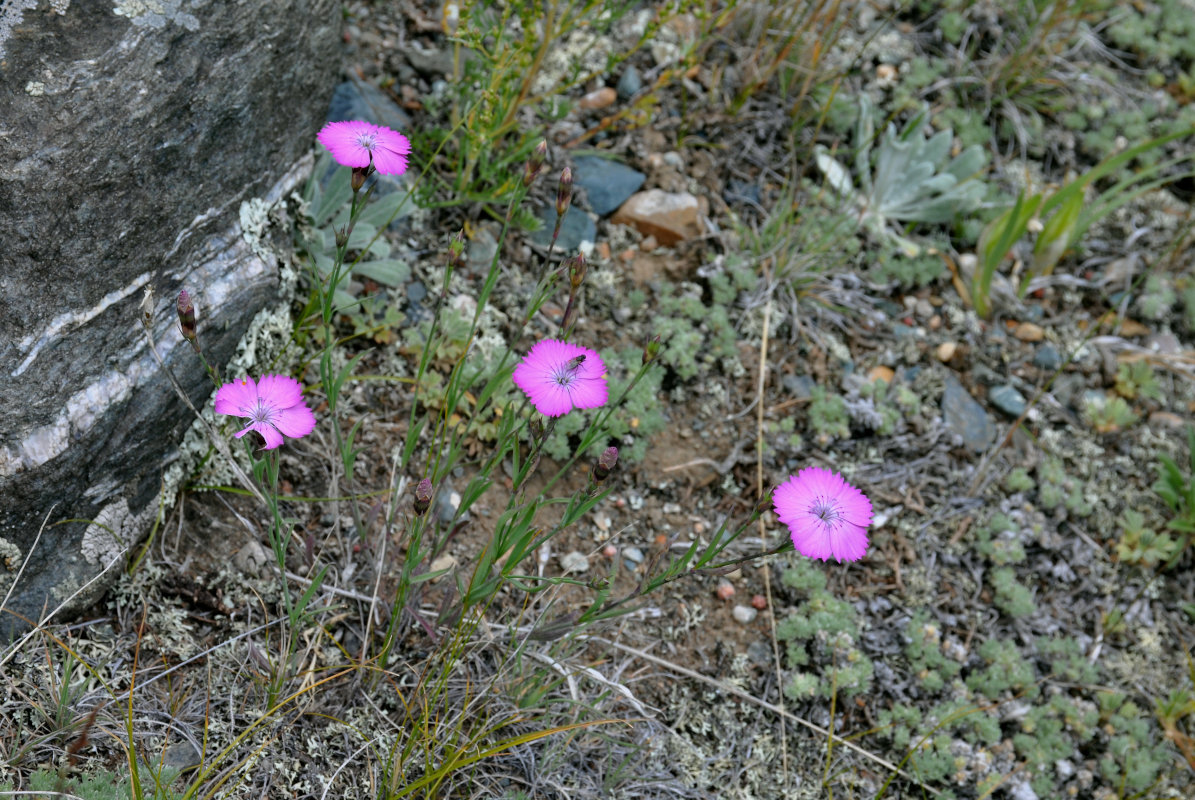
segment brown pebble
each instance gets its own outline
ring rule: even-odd
[[[654,235],[650,235],[641,240],[639,247],[642,252],[651,252],[659,247],[659,243]]]
[[[955,342],[941,342],[935,349],[935,357],[941,362],[945,363],[950,361],[954,356],[957,350],[958,346]]]
[[[930,330],[937,330],[941,327],[942,323],[942,318],[939,314],[935,314],[930,318],[928,322],[928,326]]]
[[[1021,322],[1014,328],[1013,333],[1014,337],[1025,342],[1040,342],[1044,337],[1044,330],[1039,326],[1030,322]]]
[[[735,595],[735,589],[733,585],[727,581],[720,581],[716,589],[716,594],[720,600],[728,600]]]
[[[757,594],[752,597],[751,604],[756,610],[764,610],[767,606],[767,599],[762,595]]]
[[[592,110],[598,110],[612,105],[617,100],[617,93],[615,89],[610,87],[605,87],[589,93],[583,96],[577,104],[581,109]]]
[[[595,245],[595,252],[598,258],[604,260],[608,260],[611,255],[611,249],[609,243],[602,240]]]
[[[877,365],[868,372],[867,378],[870,383],[875,383],[881,380],[890,385],[895,377],[894,371],[889,367],[881,365]]]

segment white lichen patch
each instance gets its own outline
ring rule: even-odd
[[[23,22],[24,11],[37,9],[38,0],[6,0],[0,3],[0,59],[4,56],[4,45],[14,29]],[[50,0],[50,5],[54,12],[60,15],[65,14],[71,0]]]
[[[7,592],[18,571],[20,570],[23,558],[22,552],[18,546],[6,539],[0,537],[0,596]]]
[[[537,94],[549,94],[578,70],[581,75],[593,72],[600,73],[604,70],[613,45],[609,38],[599,37],[587,30],[575,30],[565,41],[550,49],[532,86],[532,93]]]
[[[192,0],[142,0],[122,0],[113,9],[114,14],[126,17],[136,26],[163,29],[171,22],[190,31],[197,31],[200,27],[199,20],[193,15],[184,11],[184,7],[189,5],[193,7],[199,4]]]
[[[130,544],[130,537],[125,527],[130,517],[128,505],[124,498],[120,498],[102,509],[95,519],[84,532],[81,544],[81,552],[88,563],[106,568],[120,559]]]

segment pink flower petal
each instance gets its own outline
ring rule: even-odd
[[[269,450],[274,449],[283,444],[284,440],[283,436],[274,426],[267,423],[253,423],[250,427],[262,436],[265,441],[264,450]]]
[[[257,391],[258,397],[266,404],[278,408],[288,408],[303,403],[302,394],[302,386],[298,381],[288,376],[282,375],[267,374],[262,376],[258,383]]]
[[[273,418],[274,425],[281,433],[290,438],[300,438],[310,433],[314,429],[316,422],[313,412],[305,405],[301,403],[292,407],[280,410]]]
[[[367,167],[370,163],[370,151],[360,144],[361,137],[370,134],[375,127],[369,123],[360,121],[328,122],[316,137],[327,148],[337,162],[344,166],[355,167]]]
[[[249,411],[257,403],[257,387],[252,378],[245,377],[237,381],[223,385],[217,391],[214,409],[216,413],[234,416],[247,416]]]

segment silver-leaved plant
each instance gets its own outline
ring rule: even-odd
[[[893,230],[891,222],[943,223],[979,207],[986,187],[979,177],[988,160],[985,151],[975,144],[950,159],[953,131],[947,128],[926,139],[922,131],[928,115],[928,106],[915,116],[899,131],[890,123],[875,149],[874,164],[872,154],[876,140],[870,100],[862,94],[856,134],[855,170],[858,182],[858,189],[847,170],[823,145],[815,148],[816,164],[836,192],[857,207],[859,225],[874,235],[894,242],[910,257],[920,255],[922,247]]]

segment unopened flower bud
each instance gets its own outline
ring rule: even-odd
[[[547,145],[546,140],[541,140],[528,159],[526,163],[523,178],[523,183],[524,187],[529,187],[534,181],[542,169],[546,160],[547,150]]]
[[[452,235],[449,244],[449,262],[451,266],[457,269],[462,269],[466,264],[464,235],[462,231],[458,231]]]
[[[570,283],[573,289],[579,288],[583,282],[587,272],[587,264],[584,256],[581,252],[569,260],[568,268],[570,279]]]
[[[180,328],[182,335],[198,351],[197,334],[197,318],[194,304],[188,292],[184,288],[179,294],[177,301],[177,310]]]
[[[371,167],[353,167],[351,174],[351,188],[354,193],[359,192],[369,174]]]
[[[659,353],[661,345],[661,340],[658,334],[646,342],[643,352],[642,362],[645,366],[656,359]]]
[[[538,442],[544,438],[544,427],[541,421],[536,417],[532,417],[529,421],[529,426],[533,441]]]
[[[573,178],[571,168],[565,167],[560,176],[556,201],[556,210],[558,217],[563,217],[567,211],[571,203]]]
[[[421,516],[427,511],[430,506],[433,495],[433,487],[430,478],[423,478],[417,485],[415,491],[414,510],[416,514]]]
[[[348,236],[344,228],[340,229],[334,229],[335,241],[337,248],[342,248],[348,243]]]
[[[606,449],[598,459],[592,471],[593,480],[597,483],[601,483],[610,475],[617,463],[618,457],[618,447],[612,446]]]

